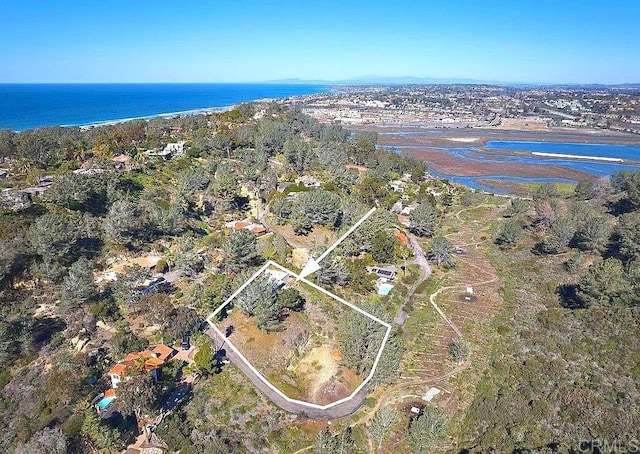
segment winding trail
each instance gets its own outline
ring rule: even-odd
[[[426,258],[426,255],[419,242],[415,236],[407,232],[405,233],[409,239],[409,243],[415,257],[411,263],[420,266],[421,270],[421,275],[417,282],[411,286],[407,294],[394,319],[394,325],[402,326],[406,320],[407,316],[405,309],[406,305],[408,304],[415,293],[416,289],[429,277],[432,271],[431,267]]]
[[[460,276],[473,277],[467,281],[466,277],[462,282],[457,279],[449,285],[440,287],[429,296],[429,303],[443,320],[459,337],[463,337],[462,331],[457,325],[436,302],[437,298],[448,291],[470,287],[479,287],[494,284],[500,280],[494,270],[479,265],[474,258],[481,245],[491,241],[491,234],[487,238],[479,239],[475,236],[486,229],[469,225],[473,230],[468,238],[462,239],[461,235],[467,236],[461,231],[446,235],[456,247],[474,250],[474,254],[460,256],[461,264],[466,271]],[[449,378],[458,374],[473,365],[470,358],[437,376],[421,376],[420,371],[416,370],[417,375],[413,376],[401,375],[398,381],[393,385],[383,390],[375,405],[353,423],[355,425],[368,423],[378,410],[389,405],[394,405],[407,399],[422,399],[422,391],[427,388],[438,385],[439,389],[446,389],[446,383]],[[428,263],[420,245],[416,238],[412,236],[411,246],[417,259],[423,259],[428,269],[416,260],[423,270],[420,283],[424,282],[431,272],[431,268]],[[461,209],[448,215],[462,224],[470,224],[461,217],[464,212],[482,208],[496,208],[495,205],[485,203]],[[412,287],[407,299],[396,316],[396,324],[404,323],[407,317],[404,308],[415,292],[415,287]],[[379,452],[368,439],[368,448],[369,453]],[[448,446],[439,446],[443,449],[450,449],[455,446],[455,440]]]

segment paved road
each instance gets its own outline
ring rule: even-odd
[[[366,398],[368,393],[366,385],[358,394],[348,401],[325,410],[315,409],[304,405],[292,403],[284,399],[270,388],[249,368],[245,362],[234,353],[231,349],[226,349],[226,356],[244,373],[259,391],[273,402],[277,406],[289,412],[315,419],[321,419],[332,420],[348,416],[355,412],[362,404]],[[211,327],[205,332],[213,341],[215,345],[220,345],[224,342]]]
[[[418,286],[424,282],[431,274],[431,268],[426,258],[426,256],[418,240],[414,235],[407,233],[409,240],[411,249],[414,251],[415,259],[410,263],[419,265],[422,271],[421,275],[417,282],[410,288],[406,297],[394,318],[394,324],[402,326],[406,320],[407,314],[404,308],[409,302]]]

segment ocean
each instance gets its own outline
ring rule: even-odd
[[[281,98],[291,96],[312,94],[328,91],[330,87],[317,85],[253,84],[0,84],[0,129],[10,129],[18,131],[47,126],[73,126],[95,124],[126,119],[151,117],[163,114],[174,114],[209,109],[218,109],[244,102],[267,98]]]

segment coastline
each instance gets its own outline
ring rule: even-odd
[[[163,118],[170,119],[184,116],[205,115],[223,112],[234,109],[243,103],[239,103],[220,107],[213,107],[194,109],[189,110],[154,114],[144,116],[123,118],[100,121],[80,124],[71,124],[59,125],[59,127],[71,128],[90,129],[95,127],[115,125],[131,121],[142,120],[148,121],[158,118]],[[259,99],[250,102],[261,102],[267,100]]]
[[[136,120],[149,120],[153,118],[167,118],[220,112],[244,103],[275,101],[285,102],[290,99],[327,92],[330,88],[323,85],[251,84],[232,84],[19,84],[0,84],[0,97],[3,101],[0,111],[0,128],[18,132],[49,127],[81,127],[86,128],[116,124]]]
[[[131,121],[142,120],[148,121],[158,118],[172,119],[173,118],[200,115],[206,115],[228,111],[233,109],[243,104],[252,103],[260,103],[271,102],[280,98],[261,98],[254,100],[217,107],[209,107],[193,109],[181,111],[153,114],[142,116],[122,118],[79,124],[63,124],[56,126],[44,126],[41,128],[48,127],[79,128],[85,130],[97,127],[115,125]],[[18,133],[23,132],[15,129],[14,132]]]

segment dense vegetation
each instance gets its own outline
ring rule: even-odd
[[[495,323],[501,336],[475,399],[465,419],[460,446],[464,452],[595,452],[630,452],[639,436],[640,377],[638,366],[640,347],[636,333],[640,322],[637,237],[640,226],[638,197],[640,172],[614,175],[611,181],[581,182],[570,200],[563,198],[550,187],[543,187],[531,202],[515,200],[505,215],[508,219],[499,230],[496,240],[503,252],[494,250],[492,261],[505,281],[503,294],[508,307],[503,317]]]
[[[10,190],[3,194],[0,228],[0,419],[5,421],[1,446],[10,452],[30,452],[47,443],[49,452],[113,452],[131,442],[143,419],[157,415],[185,372],[198,372],[202,377],[190,393],[189,402],[166,418],[157,432],[171,448],[189,452],[251,451],[264,445],[266,436],[285,431],[287,419],[283,412],[268,411],[278,418],[248,437],[242,421],[256,417],[256,403],[231,402],[211,408],[212,402],[233,397],[223,389],[235,386],[243,391],[238,396],[258,396],[237,372],[221,366],[216,347],[198,331],[203,319],[268,257],[284,262],[291,247],[277,234],[259,243],[247,229],[229,233],[224,222],[248,216],[252,206],[264,209],[253,217],[291,225],[296,234],[308,235],[321,225],[339,234],[373,205],[389,209],[400,197],[386,183],[407,173],[417,178],[411,200],[427,203],[430,199],[422,178],[426,166],[376,148],[375,133],[350,134],[339,126],[319,124],[304,115],[272,105],[258,113],[252,105],[213,115],[139,121],[92,128],[47,128],[19,133],[0,131],[0,158],[11,170],[11,177],[0,183]],[[368,221],[368,226],[349,239],[317,278],[324,285],[335,285],[365,301],[372,290],[372,278],[363,270],[365,264],[391,263],[404,253],[391,234],[396,218],[384,208]],[[170,343],[189,333],[200,348],[192,367],[173,361],[163,368],[161,382],[151,383],[145,374],[133,377],[119,388],[115,417],[102,420],[88,404],[96,394],[110,386],[104,373],[125,355],[159,342]],[[278,329],[285,310],[298,310],[305,302],[288,290],[277,295],[258,282],[239,303],[265,330]],[[395,335],[376,383],[393,379],[402,350],[402,341]],[[185,156],[164,161],[144,151],[185,139]],[[19,189],[40,185],[46,175],[54,180],[42,196],[21,197]],[[178,281],[166,282],[148,291],[154,273],[175,273]],[[308,173],[322,180],[322,187],[313,190],[293,180]],[[153,254],[162,256],[154,268],[139,266],[129,259]],[[122,263],[117,280],[95,280],[116,264]],[[364,369],[371,364],[370,351],[357,360]],[[365,175],[347,165],[369,167]],[[115,157],[124,158],[125,166],[113,165]],[[279,182],[289,186],[278,192]]]
[[[245,106],[220,114],[132,122],[88,129],[50,128],[19,133],[0,131],[0,157],[12,176],[0,183],[3,189],[0,229],[0,418],[5,424],[0,446],[8,452],[115,452],[132,442],[144,419],[158,416],[186,374],[198,374],[179,405],[163,417],[157,432],[171,450],[186,453],[231,452],[289,452],[313,446],[317,452],[362,452],[369,442],[370,449],[423,452],[579,452],[579,441],[599,440],[629,448],[639,436],[640,388],[638,325],[640,290],[640,172],[619,174],[610,180],[578,183],[573,196],[563,197],[551,186],[543,186],[532,200],[511,199],[506,210],[487,221],[494,234],[484,252],[502,281],[502,311],[491,324],[489,359],[477,385],[469,378],[469,407],[464,415],[457,415],[436,400],[410,419],[390,405],[377,406],[368,399],[364,407],[376,409],[352,426],[338,422],[330,428],[278,410],[258,393],[235,366],[224,364],[221,348],[201,332],[202,320],[268,259],[290,264],[293,248],[302,241],[315,257],[373,206],[380,208],[329,256],[312,279],[385,320],[392,320],[410,288],[417,293],[405,308],[415,327],[394,328],[370,388],[381,387],[380,401],[398,378],[409,352],[417,358],[436,342],[410,337],[408,332],[423,333],[430,320],[413,314],[425,314],[429,297],[460,265],[465,246],[450,240],[461,224],[444,231],[443,218],[473,223],[479,195],[457,190],[439,180],[424,180],[426,166],[376,147],[376,133],[350,133],[337,125],[322,125],[299,113],[273,106]],[[186,333],[199,350],[190,366],[175,360],[164,366],[157,384],[135,373],[121,386],[114,416],[101,419],[89,402],[109,385],[105,372],[125,355],[158,343],[179,342]],[[280,330],[289,311],[302,309],[306,301],[292,288],[277,293],[267,281],[258,280],[237,298],[236,305],[264,331]],[[362,323],[362,318],[346,316],[338,321],[338,341],[347,364],[363,375],[371,367],[383,333],[378,325]],[[418,282],[417,264],[402,270],[394,295],[375,296],[375,277],[365,271],[367,266],[406,263],[412,252],[393,233],[397,228],[421,241],[436,278]],[[452,368],[475,362],[480,346],[469,341],[464,337],[447,338],[445,353]],[[249,217],[270,227],[274,234],[258,239],[248,229],[230,230],[224,224]],[[165,161],[144,151],[185,139],[186,155]],[[39,186],[46,175],[54,178],[42,196],[18,197],[18,189]],[[409,229],[397,224],[397,204],[412,207]],[[161,257],[153,266],[139,266],[133,259],[153,255]],[[156,273],[175,277],[148,291]],[[388,182],[403,179],[405,192],[393,191]],[[95,279],[118,267],[118,280]],[[125,155],[126,166],[116,169],[112,158]],[[302,175],[315,178],[316,185],[306,185]]]

